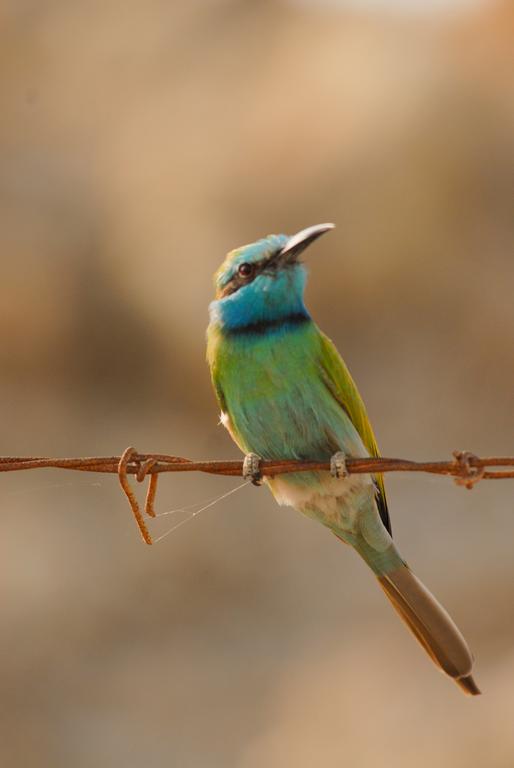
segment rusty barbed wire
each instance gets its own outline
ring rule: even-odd
[[[117,474],[121,486],[126,496],[144,541],[152,545],[152,540],[136,497],[127,477],[134,474],[138,482],[143,482],[149,476],[149,484],[143,512],[150,517],[156,517],[154,506],[159,475],[168,472],[190,472],[195,471],[226,476],[241,476],[243,472],[243,460],[218,460],[196,461],[182,457],[164,454],[143,454],[130,447],[120,456],[68,458],[34,457],[0,457],[0,472],[19,471],[46,468]],[[453,460],[424,462],[393,458],[347,458],[345,463],[348,474],[379,474],[389,472],[421,472],[451,476],[457,484],[472,489],[479,480],[514,479],[514,457],[479,457],[468,451],[453,451]],[[261,475],[270,477],[285,473],[330,470],[330,460],[320,461],[285,460],[261,460],[259,468]],[[512,467],[506,470],[492,470],[491,467]]]

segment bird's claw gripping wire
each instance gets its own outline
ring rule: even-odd
[[[249,453],[245,455],[243,462],[242,475],[245,480],[251,480],[252,484],[259,486],[262,484],[262,475],[260,467],[261,457],[255,453]]]
[[[472,463],[473,460],[478,460],[477,456],[471,452],[467,451],[454,451],[453,455],[456,461],[459,474],[454,476],[454,480],[457,485],[466,487],[468,489],[472,489],[477,482],[484,476],[485,468]]]
[[[332,456],[330,460],[330,473],[333,477],[338,479],[342,479],[348,476],[348,470],[346,464],[346,457],[343,451],[339,451]]]
[[[118,475],[120,484],[127,498],[143,539],[149,546],[153,543],[138,502],[134,493],[130,485],[127,472],[129,464],[135,465],[136,469],[135,475],[138,482],[143,482],[150,471],[158,463],[156,459],[151,458],[141,461],[137,453],[134,448],[130,447],[125,450],[120,459],[118,466]],[[144,513],[151,517],[155,517],[154,502],[157,489],[158,473],[151,473],[145,502]]]

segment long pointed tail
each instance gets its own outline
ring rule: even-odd
[[[429,591],[407,566],[402,564],[390,571],[377,575],[378,581],[393,606],[436,665],[456,682],[466,694],[477,695],[481,693],[472,676],[473,657],[463,636],[447,612]]]
[[[381,541],[378,536],[373,543],[386,544],[385,548],[376,549],[363,535],[353,538],[352,545],[374,572],[380,585],[395,609],[437,667],[455,680],[464,692],[470,695],[477,695],[481,693],[472,676],[473,656],[463,636],[445,609],[408,567],[385,530],[380,526]],[[370,539],[369,530],[365,531]]]

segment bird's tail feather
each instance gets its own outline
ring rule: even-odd
[[[377,575],[379,583],[395,609],[428,654],[439,668],[455,680],[465,693],[472,695],[481,694],[471,674],[473,657],[463,636],[444,608],[406,565],[400,565],[394,569]]]

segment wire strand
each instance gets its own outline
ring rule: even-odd
[[[117,474],[121,488],[125,494],[143,539],[148,545],[153,542],[144,517],[157,517],[154,507],[158,478],[162,473],[195,471],[226,476],[246,476],[245,462],[241,460],[217,461],[195,461],[182,457],[164,454],[142,454],[129,446],[121,456],[69,458],[33,457],[0,457],[0,472],[19,471],[34,469],[50,468],[89,472]],[[468,451],[453,451],[453,460],[423,462],[403,459],[376,457],[356,458],[344,457],[344,474],[380,474],[388,472],[423,472],[452,477],[458,485],[471,489],[481,480],[514,479],[514,457],[479,457]],[[258,476],[270,477],[293,472],[333,471],[332,463],[327,460],[314,461],[285,459],[277,460],[262,460],[258,458]],[[129,475],[134,475],[139,483],[150,477],[143,512],[129,481]],[[239,486],[179,523],[156,540],[159,541],[198,514],[243,486]]]

